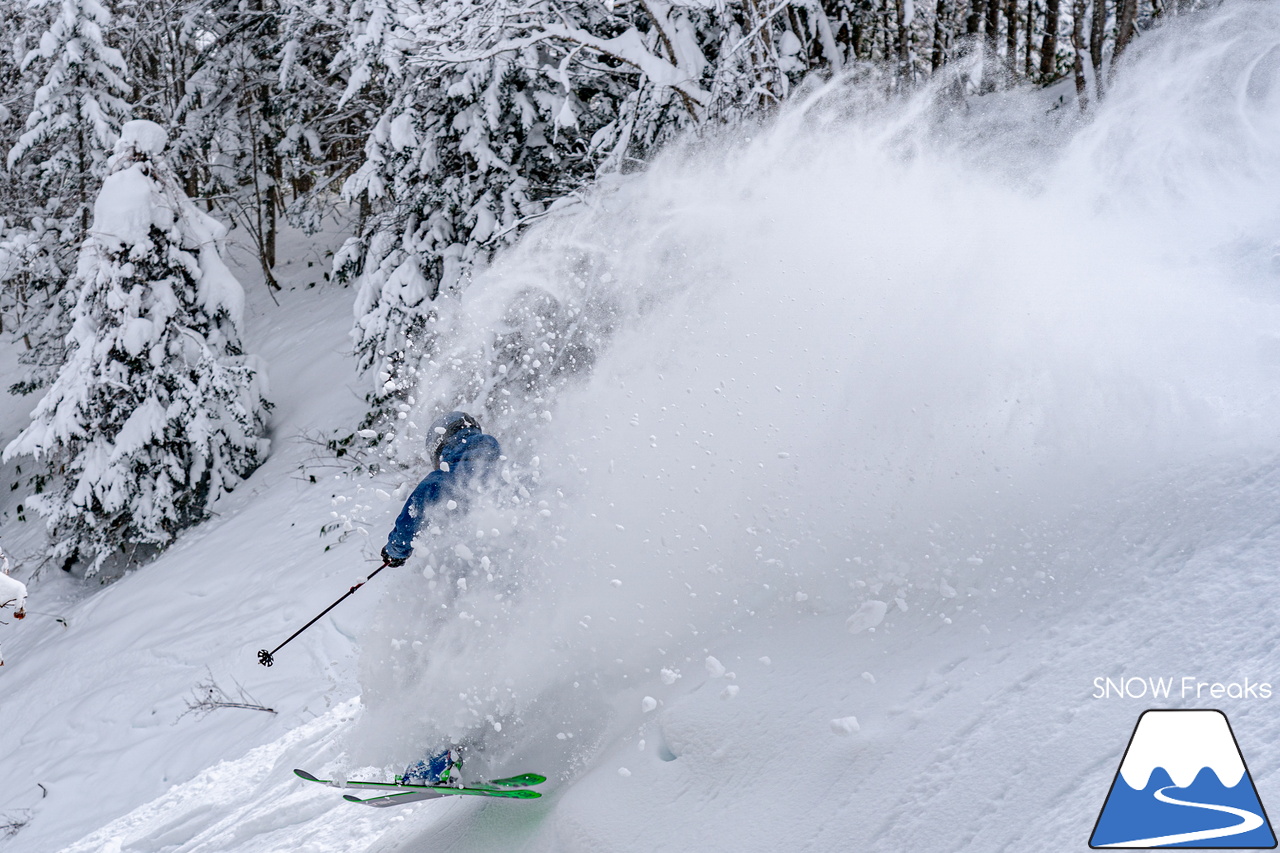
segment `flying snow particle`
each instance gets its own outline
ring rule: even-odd
[[[849,716],[847,717],[832,719],[830,725],[832,732],[838,735],[849,735],[854,733],[860,731],[860,726],[855,716]]]
[[[705,661],[706,669],[712,678],[720,678],[725,675],[726,669],[720,661],[713,656],[708,656]]]
[[[642,699],[641,706],[642,712],[646,713],[651,712],[656,709],[658,703],[656,699],[650,696],[646,696]]]
[[[632,774],[630,770],[625,767],[620,767],[618,770],[618,775],[624,777],[630,777]]]
[[[863,603],[861,607],[847,620],[846,624],[850,633],[856,633],[874,628],[882,622],[887,612],[887,603],[876,600],[870,600]]]

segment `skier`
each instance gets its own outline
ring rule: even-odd
[[[427,442],[434,469],[419,484],[404,505],[381,555],[389,566],[402,566],[413,553],[413,541],[425,522],[427,506],[455,501],[458,508],[464,507],[468,496],[492,476],[501,457],[501,449],[496,439],[482,432],[478,420],[465,412],[453,411],[436,419],[429,432]]]
[[[453,411],[435,420],[428,434],[427,443],[434,469],[421,481],[404,505],[381,555],[389,566],[403,566],[413,552],[414,539],[426,522],[430,508],[439,505],[457,512],[465,510],[468,498],[492,478],[502,457],[500,446],[495,438],[482,432],[478,420],[465,412]],[[457,780],[456,774],[462,767],[461,748],[451,745],[408,767],[399,781],[409,784],[424,785],[448,784]]]

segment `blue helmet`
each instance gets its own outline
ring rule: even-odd
[[[469,414],[461,411],[452,411],[438,418],[432,423],[426,438],[427,449],[431,457],[433,465],[438,468],[440,464],[441,454],[445,445],[460,431],[467,428],[481,429],[478,420]]]

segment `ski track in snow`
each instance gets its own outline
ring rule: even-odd
[[[312,722],[300,726],[278,740],[250,751],[240,759],[221,762],[148,804],[65,848],[65,853],[94,853],[114,843],[124,850],[152,853],[207,853],[251,847],[264,853],[277,853],[313,849],[349,849],[381,834],[386,823],[369,814],[343,813],[332,808],[332,797],[291,783],[293,765],[318,766],[332,756],[334,735],[351,722],[359,704],[352,699]]]

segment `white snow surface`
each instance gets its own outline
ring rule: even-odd
[[[315,288],[298,239],[278,310],[258,286],[249,289],[244,343],[271,365],[275,455],[155,562],[109,585],[87,588],[49,567],[30,585],[29,619],[0,627],[7,659],[0,673],[0,815],[24,821],[4,853],[179,853],[756,850],[970,851],[1083,849],[1145,699],[1094,699],[1095,679],[1189,675],[1206,682],[1272,681],[1280,660],[1273,634],[1280,562],[1277,247],[1280,231],[1280,8],[1230,3],[1143,38],[1096,114],[1045,113],[1040,93],[993,95],[940,118],[921,98],[882,109],[838,88],[746,141],[678,153],[540,227],[474,284],[464,305],[441,304],[445,351],[403,422],[411,439],[433,409],[470,403],[485,332],[531,291],[589,311],[586,293],[615,325],[589,376],[526,401],[492,423],[517,474],[539,473],[529,512],[469,516],[466,561],[521,584],[501,600],[483,571],[446,599],[445,563],[427,546],[402,570],[388,570],[260,668],[255,660],[365,575],[419,469],[359,475],[305,438],[359,422],[362,390],[347,349],[351,291]],[[444,736],[485,735],[485,770],[546,772],[545,797],[531,803],[453,799],[382,811],[362,808],[290,772],[387,777]],[[1280,801],[1280,700],[1173,694],[1167,706],[1222,709],[1230,718],[1263,802]],[[0,496],[0,536],[20,578],[35,569],[39,526],[18,520],[21,489]],[[183,714],[193,690],[207,677],[275,709]],[[0,442],[17,433],[28,404],[0,405]],[[874,601],[876,629],[849,633],[846,621]],[[0,368],[13,372],[17,344],[5,340]]]

